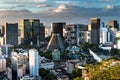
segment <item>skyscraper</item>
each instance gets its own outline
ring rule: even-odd
[[[118,20],[110,20],[109,24],[109,28],[117,28],[115,29],[119,30],[119,25],[117,21]]]
[[[4,35],[5,40],[5,42],[4,40],[5,44],[18,45],[18,23],[5,23],[4,28],[5,32],[4,30],[5,34]]]
[[[118,30],[119,32],[119,25],[117,21],[118,20],[110,20],[109,25],[107,27],[109,28],[110,36],[110,41],[115,44],[116,42],[116,34]]]
[[[69,44],[70,45],[74,45],[78,46],[81,44],[79,43],[90,42],[90,35],[89,37],[90,33],[90,32],[88,28],[89,28],[88,25],[78,24],[69,24],[65,26],[64,31],[64,36],[65,42]]]
[[[39,76],[39,58],[38,51],[35,49],[30,49],[29,52],[29,63],[30,75],[37,76]]]
[[[41,24],[40,22],[40,36],[39,40],[40,42],[44,42],[45,40],[45,27],[42,22]],[[38,40],[37,39],[37,41],[38,41]],[[39,43],[38,42],[38,44],[39,44]]]
[[[30,45],[31,44],[36,45],[40,43],[42,41],[44,41],[45,35],[44,26],[42,25],[41,27],[40,22],[40,20],[38,19],[23,19],[21,22],[21,34],[22,42],[25,44]],[[42,37],[41,35],[42,33]]]
[[[100,40],[100,19],[98,18],[92,18],[91,21],[91,42],[97,44],[99,44]]]

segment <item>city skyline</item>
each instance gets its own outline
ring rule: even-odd
[[[40,19],[43,24],[44,22],[46,27],[50,27],[50,24],[53,22],[61,22],[74,23],[89,24],[90,22],[90,18],[95,17],[101,18],[101,21],[106,22],[107,25],[110,19],[111,20],[118,20],[118,22],[120,21],[119,17],[120,11],[119,12],[120,6],[120,2],[119,2],[116,0],[51,0],[32,0],[28,1],[22,0],[1,0],[0,3],[0,14],[1,12],[0,19],[0,24],[3,24],[5,22],[20,22],[21,19],[25,18],[29,19],[34,18]]]

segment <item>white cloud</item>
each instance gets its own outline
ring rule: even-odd
[[[36,6],[38,7],[36,8],[39,8],[51,6],[52,5],[44,4],[40,4]]]
[[[45,2],[47,0],[16,0],[16,2],[20,3],[18,2],[22,3],[27,2],[27,3],[31,2],[29,3],[34,2]],[[12,0],[11,2],[13,2]]]
[[[108,19],[107,20],[113,19],[120,20],[120,7],[118,6],[113,6],[115,7],[111,9],[101,8],[86,8],[74,6],[62,4],[62,6],[61,4],[58,8],[54,9],[50,9],[49,11],[44,11],[36,13],[33,13],[28,10],[12,10],[0,11],[1,15],[0,16],[0,23],[3,22],[17,22],[15,21],[19,22],[22,18],[32,19],[30,18],[36,18],[41,20],[41,22],[42,22],[49,27],[52,22],[57,22],[61,21],[62,22],[77,23],[89,23],[90,19],[90,18],[95,17],[99,17],[104,19],[104,20]]]
[[[12,5],[0,7],[0,10],[13,10],[18,8],[26,6],[23,4],[18,4],[16,5]]]
[[[106,8],[109,9],[113,9],[115,7],[112,5],[107,5]]]
[[[60,5],[58,8],[57,8],[52,11],[58,13],[63,11],[67,9],[65,4]]]
[[[47,0],[45,0],[33,0],[35,2],[43,2]],[[31,1],[32,1],[32,0],[31,0]]]

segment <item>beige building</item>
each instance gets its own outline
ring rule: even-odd
[[[21,66],[21,64],[17,66],[17,77],[21,77],[26,74],[26,64],[22,64]]]
[[[12,56],[11,60],[13,67],[14,70],[16,70],[20,68],[24,67],[24,65],[27,66],[28,62],[28,57],[27,52],[22,53],[12,52],[11,55],[12,53],[11,58]],[[21,65],[22,67],[20,67]],[[26,64],[27,65],[25,65],[25,64]]]
[[[0,56],[0,72],[2,72],[6,71],[6,59],[5,58]]]

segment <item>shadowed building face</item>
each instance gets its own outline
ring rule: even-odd
[[[62,37],[63,35],[63,27],[67,24],[65,23],[52,23],[52,33],[55,34],[61,34]]]
[[[23,43],[29,45],[31,44],[31,42],[35,45],[40,44],[38,43],[44,41],[45,36],[44,27],[41,23],[40,25],[40,20],[38,19],[23,19],[21,22],[21,38],[23,39]]]
[[[100,31],[100,19],[98,18],[92,18],[91,21],[91,42],[97,44],[99,44]]]
[[[4,27],[5,37],[4,35],[5,41],[4,40],[5,44],[7,44],[16,45],[14,46],[18,45],[18,23],[5,23]]]

